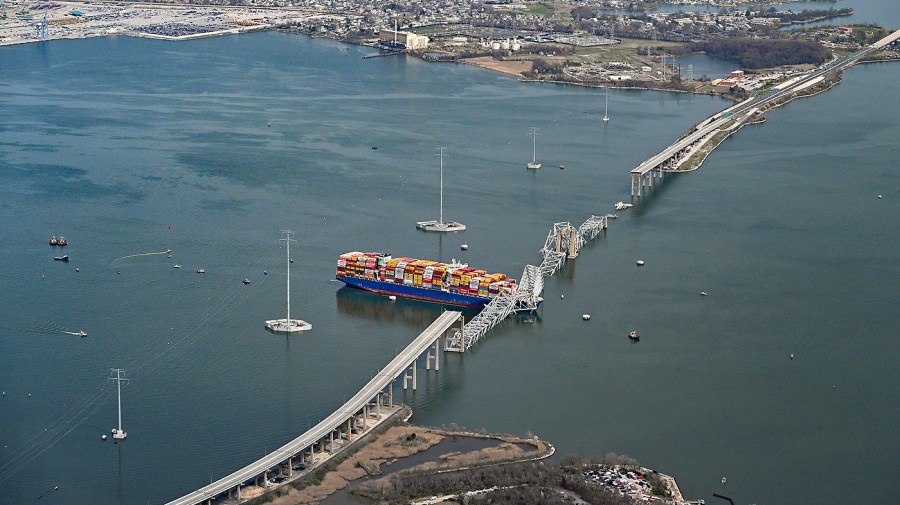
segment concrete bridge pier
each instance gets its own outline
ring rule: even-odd
[[[439,354],[440,346],[439,339],[436,339],[434,345],[433,352],[434,354],[432,356],[432,351],[430,347],[426,355],[426,370],[430,370],[430,366],[433,359],[434,363],[434,370],[439,372]]]
[[[416,363],[414,360],[408,369],[404,372],[403,383],[403,389],[406,390],[408,389],[408,379],[412,379],[412,389],[415,391],[417,388],[416,367]]]

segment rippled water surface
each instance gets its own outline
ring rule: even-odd
[[[598,90],[522,83],[478,68],[398,57],[364,60],[358,47],[344,57],[337,44],[278,32],[173,43],[118,37],[7,47],[0,49],[0,203],[4,240],[0,241],[0,387],[0,502],[162,504],[270,452],[323,418],[350,396],[440,313],[438,307],[350,291],[333,280],[336,255],[350,250],[380,250],[407,256],[466,262],[516,277],[537,253],[554,221],[579,222],[629,197],[629,170],[727,103],[715,97],[619,90],[609,94],[611,123],[603,124],[603,96]],[[546,284],[545,304],[533,322],[514,318],[489,334],[471,354],[446,356],[439,373],[422,374],[417,392],[399,396],[415,408],[414,422],[541,436],[557,445],[559,454],[620,452],[678,478],[687,497],[708,499],[717,491],[744,503],[885,503],[900,490],[883,470],[896,467],[898,293],[900,113],[891,83],[900,79],[900,66],[880,64],[853,68],[837,88],[770,113],[767,124],[746,128],[716,151],[697,173],[677,176],[611,223],[610,229]],[[285,252],[278,240],[281,229],[294,229],[291,313],[313,323],[312,333],[289,338],[267,334],[261,323],[284,314]],[[438,214],[438,146],[446,146],[444,216],[469,225],[462,234],[441,236],[416,231],[415,222]],[[123,390],[124,444],[99,441],[116,422],[115,399],[105,378],[110,367],[125,368],[131,381]],[[529,173],[530,126],[541,128],[536,150],[545,168]],[[64,234],[70,263],[55,262],[47,238]],[[633,327],[644,337],[635,345],[625,335]],[[83,339],[60,332],[87,331]]]

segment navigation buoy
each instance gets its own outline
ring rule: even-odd
[[[103,434],[105,435],[101,435],[101,439],[102,441],[106,441],[107,439],[107,435]]]
[[[722,484],[725,484],[726,483],[726,479],[724,476],[721,480]]]
[[[267,124],[267,127],[271,127],[271,123],[269,121]]]
[[[564,299],[565,297],[564,293],[563,295],[562,293],[560,296],[560,299]]]
[[[789,356],[791,360],[794,359],[794,355],[792,352]]]
[[[644,266],[645,263],[644,260],[637,260],[636,263],[637,266]]]
[[[591,316],[590,314],[583,314],[582,317],[582,319],[586,321],[589,320],[590,320]]]
[[[80,272],[80,269],[78,268],[74,269],[77,271],[75,272]]]
[[[264,275],[267,275],[267,271],[264,271]]]

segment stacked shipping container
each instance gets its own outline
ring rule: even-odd
[[[404,257],[394,258],[387,254],[368,252],[351,252],[340,255],[337,264],[337,277],[352,277],[431,290],[439,290],[452,293],[488,299],[492,298],[505,290],[510,290],[515,287],[516,281],[501,273],[490,274],[483,270],[475,269],[459,264],[452,265],[438,262]]]

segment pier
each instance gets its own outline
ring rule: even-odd
[[[771,107],[776,106],[790,99],[791,95],[818,84],[858,62],[864,56],[873,50],[877,50],[900,39],[900,30],[855,53],[835,61],[795,78],[722,111],[701,122],[688,133],[656,155],[646,160],[637,167],[631,170],[631,196],[641,198],[645,189],[661,182],[665,173],[676,171],[681,162],[692,155],[694,150],[720,132],[731,133],[764,113]]]
[[[417,363],[422,355],[426,355],[425,368],[439,370],[440,340],[457,324],[461,331],[463,322],[462,313],[455,311],[446,311],[440,316],[348,401],[325,419],[301,435],[256,461],[204,487],[171,501],[166,505],[192,505],[204,503],[240,503],[242,499],[241,490],[243,486],[259,484],[264,490],[270,487],[269,479],[273,472],[289,478],[293,478],[295,465],[304,464],[303,473],[326,460],[339,449],[369,432],[377,424],[383,421],[398,410],[393,400],[393,384],[402,377],[402,386],[404,390],[410,387],[415,390],[417,386]]]

